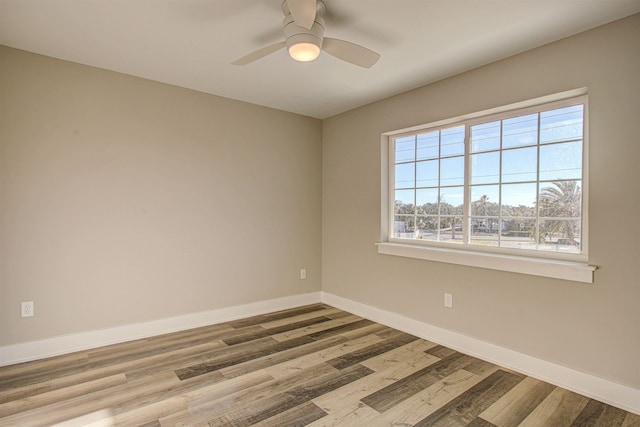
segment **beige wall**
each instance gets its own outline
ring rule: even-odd
[[[321,278],[321,121],[7,48],[0,46],[0,250],[0,346],[72,333],[135,323],[320,290]],[[34,300],[36,317],[25,319],[19,318],[20,301]],[[308,268],[308,280],[299,280],[299,269]]]
[[[572,368],[640,389],[640,272],[640,226],[638,222],[640,207],[640,133],[637,126],[640,113],[640,14],[555,43],[326,120],[323,126],[323,290],[335,294]],[[584,86],[590,89],[590,262],[601,267],[595,274],[595,283],[589,284],[549,279],[377,254],[374,243],[380,237],[380,133],[443,119]],[[454,309],[443,309],[443,292],[453,293]]]

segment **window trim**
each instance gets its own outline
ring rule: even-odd
[[[513,272],[532,275],[593,283],[593,272],[597,267],[588,264],[588,153],[588,108],[587,87],[572,90],[494,108],[426,124],[383,133],[381,137],[381,221],[380,240],[377,244],[378,253],[441,262]],[[389,161],[391,157],[391,142],[393,138],[432,128],[452,127],[463,122],[468,123],[503,118],[507,114],[519,115],[538,110],[545,104],[567,102],[572,103],[579,97],[585,106],[583,143],[582,216],[582,254],[573,254],[494,247],[488,248],[442,242],[395,238],[390,235],[390,226],[393,222],[393,213],[389,202],[393,197],[392,179]],[[467,173],[464,180],[469,178]]]

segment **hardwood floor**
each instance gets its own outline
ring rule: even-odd
[[[74,425],[181,426],[204,425],[319,426],[640,426],[640,416],[622,410],[322,304],[308,306],[17,365],[0,368],[0,426]]]

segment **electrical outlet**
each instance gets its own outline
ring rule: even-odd
[[[300,270],[300,279],[304,280],[305,279],[307,278],[307,270],[303,268],[303,269]]]
[[[33,301],[30,301],[26,302],[22,302],[21,305],[21,317],[29,317],[34,316],[34,303]]]
[[[446,293],[444,295],[444,306],[447,308],[452,308],[453,303],[452,298],[452,294]]]

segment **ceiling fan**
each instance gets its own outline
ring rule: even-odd
[[[324,3],[320,0],[284,0],[281,7],[282,11],[285,16],[282,24],[285,41],[276,43],[257,50],[232,62],[233,65],[245,65],[257,60],[286,47],[290,56],[296,61],[307,62],[315,60],[319,55],[321,50],[339,59],[364,68],[369,68],[377,62],[380,56],[378,53],[356,44],[338,39],[324,37],[325,23],[323,16],[326,10]]]

